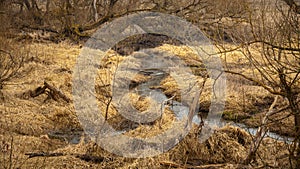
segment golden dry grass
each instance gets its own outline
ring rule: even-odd
[[[251,140],[251,136],[242,129],[230,126],[217,130],[204,144],[198,141],[196,128],[176,146],[170,151],[155,157],[140,159],[125,158],[114,155],[104,150],[90,141],[84,141],[84,136],[79,144],[68,144],[64,141],[47,137],[50,131],[80,130],[81,126],[77,119],[73,105],[52,100],[46,100],[47,96],[43,95],[33,98],[23,98],[22,94],[26,91],[42,85],[45,80],[49,81],[72,99],[72,69],[76,63],[76,59],[80,51],[79,47],[65,43],[59,44],[29,44],[31,60],[26,64],[24,69],[33,69],[26,76],[14,79],[2,90],[5,98],[0,105],[0,149],[0,163],[6,167],[13,162],[13,167],[28,168],[172,168],[164,162],[172,162],[183,168],[190,166],[200,166],[206,164],[212,164],[223,163],[219,168],[239,168],[236,164],[242,161],[247,155]],[[169,128],[173,122],[174,116],[170,109],[166,108],[161,119],[149,124],[132,124],[118,113],[114,106],[109,106],[108,122],[115,125],[116,130],[133,125],[130,131],[126,132],[128,136],[144,138],[153,136]],[[111,92],[110,83],[117,64],[125,58],[110,50],[102,63],[102,69],[99,69],[97,83],[100,91],[96,92],[99,100],[98,105],[104,116],[107,100]],[[257,158],[256,166],[263,165],[263,160],[272,164],[276,163],[279,165],[287,163],[287,158],[277,162],[276,158],[285,154],[284,144],[266,140],[259,150],[262,160]],[[263,99],[267,94],[256,86],[246,86],[242,92],[235,82],[229,82],[229,86],[227,98],[231,108],[241,104],[242,93],[248,97]],[[195,57],[188,48],[163,45],[161,49],[173,52],[190,64],[194,63]],[[176,83],[170,76],[162,80],[161,87],[167,95],[173,95],[178,92]],[[142,98],[136,94],[131,94],[134,107],[141,111],[146,110],[149,102],[152,101],[148,98]],[[65,155],[57,157],[41,157],[29,158],[24,155],[29,152],[59,152]],[[86,154],[104,158],[103,162],[99,163],[87,162],[76,158],[76,154]],[[210,98],[209,82],[204,91],[204,96],[200,98],[200,103],[209,102]],[[136,75],[134,82],[139,83],[149,80],[146,76]],[[252,100],[246,99],[246,104],[252,104]],[[8,158],[11,151],[13,154],[12,159]],[[277,147],[272,147],[275,143],[280,145]],[[258,94],[255,90],[260,90]],[[13,151],[9,150],[13,147]]]
[[[227,81],[226,98],[226,112],[224,115],[226,119],[234,120],[242,122],[250,126],[255,127],[259,126],[264,115],[273,101],[275,96],[271,94],[266,90],[262,87],[258,86],[254,83],[246,80],[241,77],[229,74],[227,74],[226,77]],[[250,77],[257,79],[263,79],[258,71],[249,61],[245,56],[245,55],[238,51],[233,52],[229,52],[220,56],[226,61],[226,65],[232,71],[238,72]],[[270,121],[269,128],[271,131],[285,135],[294,136],[294,120],[292,116],[287,115],[291,113],[287,111],[284,111],[273,116],[269,117]],[[256,47],[250,48],[252,54],[255,59],[262,64],[262,69],[269,70],[267,69],[273,68],[262,59],[263,55],[259,51],[261,47],[260,46]],[[277,102],[277,106],[281,107],[287,104],[287,100],[280,98],[280,101]],[[269,74],[272,78],[276,79],[278,78],[276,74]],[[236,47],[228,44],[227,48],[234,48]]]

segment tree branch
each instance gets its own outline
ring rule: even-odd
[[[295,13],[300,14],[300,5],[297,5],[295,1],[293,0],[283,0]]]
[[[241,73],[236,72],[228,70],[223,71],[226,73],[234,74],[232,75],[237,75],[243,77],[243,78],[255,83],[255,84],[260,86],[262,87],[271,93],[275,95],[285,96],[285,93],[281,92],[282,91],[277,91],[268,86],[262,82],[258,80],[247,76]]]

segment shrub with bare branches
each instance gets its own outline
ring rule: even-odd
[[[285,119],[289,117],[293,117],[294,133],[295,138],[290,152],[290,159],[296,162],[295,167],[300,168],[300,106],[299,102],[300,90],[300,50],[299,46],[300,42],[299,34],[300,28],[300,15],[297,9],[296,1],[291,1],[296,4],[292,5],[285,2],[292,2],[279,0],[275,1],[262,0],[257,2],[250,11],[247,22],[243,23],[245,27],[249,30],[247,35],[244,35],[233,37],[238,44],[239,45],[232,48],[222,44],[222,48],[221,53],[229,53],[233,51],[237,52],[241,55],[241,59],[245,59],[247,61],[243,64],[248,67],[234,67],[227,65],[227,69],[226,72],[232,74],[240,76],[267,90],[271,94],[278,96],[286,100],[285,106],[276,110],[268,115],[281,114],[284,112],[288,111],[288,115],[283,117],[281,120]],[[251,160],[247,158],[246,163],[250,163],[254,158],[253,154]],[[280,120],[269,122],[275,124],[280,124]],[[293,169],[293,165],[291,162],[291,166]]]
[[[6,83],[13,78],[18,76],[21,68],[23,66],[27,56],[28,55],[21,50],[23,50],[20,46],[16,44],[11,40],[3,38],[1,38],[0,43],[0,69],[0,89],[2,89],[4,84]],[[17,48],[18,50],[15,49]]]

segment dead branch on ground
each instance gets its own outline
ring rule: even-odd
[[[38,87],[34,90],[29,90],[23,93],[23,98],[33,97],[31,98],[33,98],[38,96],[42,94],[46,94],[49,96],[44,100],[52,99],[58,102],[59,102],[60,98],[61,99],[68,103],[72,100],[67,96],[59,89],[49,83],[45,81],[44,80],[44,85],[42,87]]]

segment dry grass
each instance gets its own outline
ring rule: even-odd
[[[60,130],[74,128],[81,128],[77,120],[73,106],[65,103],[59,103],[52,100],[45,101],[47,97],[46,95],[41,95],[35,98],[24,98],[22,94],[28,90],[33,90],[42,85],[45,80],[52,82],[69,96],[71,96],[71,71],[75,63],[77,55],[79,54],[79,47],[65,44],[25,44],[26,49],[29,51],[27,61],[22,69],[28,73],[24,76],[20,76],[9,81],[2,91],[5,99],[0,103],[0,127],[6,132],[1,132],[1,144],[8,144],[8,151],[2,152],[0,160],[5,160],[0,164],[5,164],[4,168],[8,168],[11,162],[14,168],[18,168],[19,164],[23,166],[20,168],[33,168],[43,164],[42,160],[27,159],[29,158],[24,154],[28,152],[52,151],[65,145],[65,142],[54,139],[49,139],[47,135],[50,131]],[[9,158],[11,146],[13,155],[11,161]],[[27,162],[32,164],[27,167]],[[13,136],[13,142],[10,141]]]
[[[66,141],[49,138],[47,133],[54,131],[81,130],[81,126],[77,119],[73,105],[52,100],[46,100],[47,96],[43,95],[33,98],[23,98],[22,93],[30,89],[32,90],[42,85],[44,80],[50,81],[72,99],[72,69],[76,62],[76,58],[80,51],[80,47],[63,44],[29,44],[31,61],[26,64],[24,69],[32,69],[30,73],[23,77],[11,80],[3,90],[4,98],[0,105],[0,150],[0,163],[6,165],[2,168],[8,168],[9,164],[13,162],[13,168],[53,168],[169,168],[173,168],[163,162],[170,162],[178,164],[179,168],[209,164],[224,163],[218,168],[239,168],[235,164],[241,162],[247,154],[252,137],[246,132],[239,128],[228,126],[218,130],[204,143],[199,143],[197,130],[193,128],[192,132],[170,151],[152,158],[136,159],[119,157],[108,152],[97,146],[92,142],[83,137],[79,144],[66,144]],[[108,122],[117,129],[129,128],[125,135],[143,138],[154,136],[170,128],[174,119],[173,114],[167,107],[164,111],[162,118],[148,124],[139,124],[131,122],[120,115],[114,106],[109,106]],[[107,100],[111,94],[110,83],[117,64],[124,59],[113,51],[109,51],[102,64],[102,69],[99,69],[99,76],[96,80],[96,91],[99,101],[98,105],[101,112],[105,113]],[[227,97],[229,104],[228,108],[240,107],[243,96],[248,106],[256,102],[263,104],[268,95],[255,86],[245,85],[235,82],[233,77],[229,77],[229,89]],[[280,166],[287,163],[287,158],[282,158],[278,163],[277,158],[287,153],[284,144],[271,140],[266,140],[259,150],[262,159],[258,158],[255,165],[260,166],[265,161],[271,164]],[[187,61],[195,60],[194,55],[184,47],[176,47],[163,45],[162,49],[174,52]],[[132,93],[131,99],[136,109],[142,111],[147,109],[151,99]],[[178,92],[175,80],[167,76],[160,85],[166,94],[171,96]],[[65,156],[53,157],[42,157],[28,158],[24,153],[31,152],[60,152]],[[86,154],[104,158],[101,163],[89,162],[76,158],[76,154]],[[208,83],[200,100],[201,105],[209,103],[210,97],[209,83]],[[137,74],[134,79],[135,84],[147,81],[148,77]],[[257,88],[262,92],[256,93]],[[278,143],[278,147],[271,146]],[[8,156],[13,153],[12,159]],[[14,151],[9,151],[12,146]],[[185,58],[185,55],[193,58]],[[243,85],[245,89],[239,89]]]
[[[224,116],[226,119],[231,120],[238,121],[246,124],[252,127],[258,127],[264,114],[272,103],[274,99],[274,95],[271,94],[266,90],[262,87],[258,86],[253,83],[235,75],[227,74],[227,85],[226,106],[226,110]],[[238,51],[234,51],[221,56],[226,61],[227,67],[234,71],[242,73],[250,77],[254,77],[259,79],[259,73],[251,65],[245,56]],[[284,111],[273,116],[269,117],[269,124],[268,124],[270,131],[272,131],[283,135],[294,136],[293,128],[294,130],[294,120],[292,116],[287,115],[291,113],[287,111]],[[280,98],[280,101],[277,102],[277,108],[283,107],[287,104],[287,100]],[[253,54],[259,61],[261,54],[253,48]],[[278,77],[272,77],[275,79]]]

